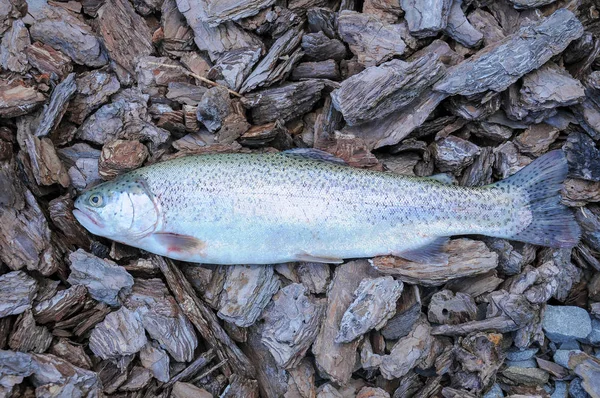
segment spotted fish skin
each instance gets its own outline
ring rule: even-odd
[[[488,186],[471,188],[445,184],[431,179],[402,176],[391,173],[360,169],[290,154],[221,154],[190,156],[144,167],[93,188],[77,199],[75,216],[92,232],[154,253],[185,261],[218,264],[268,264],[295,261],[339,262],[344,259],[393,254],[419,261],[430,261],[437,256],[436,246],[448,236],[474,234],[514,239],[555,247],[571,247],[579,240],[579,229],[571,213],[559,203],[559,188],[566,175],[566,161],[562,152],[556,151],[541,158],[511,178]],[[90,198],[101,196],[103,207],[90,206]],[[112,216],[103,208],[112,206]]]

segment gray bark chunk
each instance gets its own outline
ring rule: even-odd
[[[36,41],[31,45],[27,47],[24,51],[26,55],[28,63],[42,73],[46,73],[51,76],[55,76],[60,79],[64,77],[72,71],[72,62],[70,58],[61,52],[56,50],[50,46]]]
[[[59,7],[55,7],[44,4],[41,9],[29,10],[34,18],[34,22],[29,31],[32,39],[39,41],[52,47],[62,52],[70,57],[75,63],[92,67],[100,67],[108,63],[108,58],[99,40],[89,26],[67,11]]]
[[[318,331],[318,327],[321,322],[325,307],[325,300],[307,296],[306,288],[301,284],[290,284],[273,296],[273,300],[266,308],[263,314],[265,324],[261,339],[262,343],[268,348],[278,365],[284,368],[293,368],[298,364],[316,337]]]
[[[98,170],[98,160],[100,156],[100,151],[95,149],[84,143],[78,143],[70,147],[62,148],[57,151],[59,155],[68,168],[68,172],[72,185],[77,189],[82,190],[89,186],[101,181]]]
[[[391,276],[387,276],[374,279],[369,279],[361,282],[361,283],[354,293],[354,300],[350,305],[342,317],[339,331],[335,340],[336,343],[348,343],[362,335],[373,329],[378,330],[382,328],[391,317],[395,316],[396,306],[396,302],[400,296],[403,290],[403,282],[394,280]]]
[[[351,11],[342,11],[339,15],[337,20],[338,26],[338,32],[341,39],[349,45],[351,51],[358,57],[358,61],[366,66],[376,65],[386,61],[397,55],[402,55],[407,49],[402,37],[402,29],[400,25],[389,25],[384,23],[373,15],[359,13]]]
[[[470,24],[461,8],[462,4],[462,0],[453,0],[448,17],[447,24],[445,31],[448,35],[459,43],[467,47],[476,47],[483,41],[483,34]]]
[[[28,113],[39,106],[45,99],[44,95],[38,91],[35,87],[24,85],[18,80],[7,80],[3,79],[0,83],[0,117],[10,118],[20,116]]]
[[[206,92],[199,103],[197,109],[197,119],[211,132],[215,132],[220,129],[225,119],[231,112],[231,102],[228,91],[223,87],[213,87]]]
[[[101,259],[80,249],[70,254],[69,259],[71,263],[71,273],[67,281],[73,285],[82,285],[86,286],[91,297],[98,301],[103,302],[112,306],[118,306],[120,303],[118,297],[121,291],[126,291],[132,287],[134,282],[132,276],[121,267],[109,260]]]
[[[135,70],[137,73],[137,80],[138,86],[144,94],[149,94],[152,96],[162,95],[157,86],[167,86],[173,82],[189,82],[190,80],[185,71],[179,63],[167,57],[161,57],[149,56],[144,55],[139,57],[136,63]],[[167,65],[163,69],[160,65]]]
[[[573,132],[568,136],[567,141],[563,147],[566,154],[569,166],[569,176],[579,178],[590,181],[600,181],[600,150],[597,149],[593,140],[588,135],[577,132]]]
[[[14,162],[0,162],[0,186],[8,188],[0,191],[0,225],[7,225],[11,228],[0,228],[0,259],[12,270],[17,270],[25,267],[29,270],[38,270],[44,275],[50,275],[59,267],[55,259],[54,250],[50,244],[51,234],[46,217],[32,193],[25,188],[17,176],[16,168]]]
[[[510,0],[510,1],[516,9],[521,9],[536,8],[553,3],[553,2],[557,0]]]
[[[581,308],[573,306],[555,306],[547,305],[543,315],[542,326],[546,336],[552,341],[559,343],[571,341],[578,339],[585,339],[592,331],[590,315],[587,311]]]
[[[446,27],[451,5],[451,0],[428,0],[424,1],[408,0],[400,0],[400,4],[405,13],[405,17],[411,34],[416,37],[420,38],[434,36],[441,30],[445,29]]]
[[[89,340],[89,349],[96,355],[103,359],[117,359],[122,356],[134,354],[141,350],[147,341],[143,325],[136,313],[124,307],[107,315],[103,322],[96,325],[92,331]]]
[[[380,272],[397,276],[404,282],[428,286],[439,286],[452,279],[482,274],[494,269],[498,264],[498,255],[488,249],[486,245],[482,242],[462,238],[452,240],[447,244],[444,250],[448,255],[448,265],[443,267],[412,262],[396,257],[375,257],[372,261],[373,266]]]
[[[36,296],[37,292],[37,284],[35,280],[22,271],[13,271],[0,276],[0,318],[12,315],[17,315],[31,308],[33,300]]]
[[[246,48],[229,51],[219,58],[209,72],[209,78],[221,83],[235,91],[239,91],[243,83],[251,73],[254,66],[260,58],[261,54],[261,50],[258,46],[254,48]]]
[[[483,41],[485,46],[488,46],[507,37],[498,22],[492,14],[481,9],[477,9],[469,14],[467,18],[474,28],[483,34]]]
[[[140,57],[150,55],[153,51],[152,40],[152,34],[145,20],[137,14],[129,1],[121,0],[109,0],[99,9],[97,18],[98,26],[98,30],[103,38],[103,43],[107,50],[111,60],[116,64],[115,72],[122,82],[130,79],[128,75],[134,75],[135,71],[135,67]]]
[[[291,80],[298,80],[314,78],[315,79],[319,79],[340,80],[340,72],[337,64],[334,60],[330,59],[322,62],[305,62],[297,65],[292,72]]]
[[[382,355],[374,354],[370,349],[370,343],[365,342],[361,351],[361,360],[364,369],[374,369],[378,368],[384,378],[390,380],[401,377],[407,374],[412,368],[416,366],[419,360],[427,356],[432,345],[431,328],[423,315],[415,324],[408,335],[399,339],[395,344],[388,355]]]
[[[337,61],[341,61],[347,57],[347,50],[345,45],[340,40],[326,36],[323,32],[320,31],[315,33],[305,34],[302,38],[302,42],[301,46],[304,53],[304,57],[309,61],[322,61],[330,59]]]
[[[312,7],[307,10],[308,28],[309,32],[314,33],[323,32],[327,37],[332,38],[336,37],[337,27],[336,29],[337,21],[337,14],[329,8]]]
[[[440,324],[457,324],[469,321],[474,320],[477,314],[477,308],[473,299],[470,295],[460,292],[455,294],[448,290],[443,290],[434,294],[431,298],[428,313],[428,318],[430,322]]]
[[[449,70],[446,76],[434,86],[434,90],[450,94],[472,95],[490,90],[498,92],[503,91],[522,76],[543,65],[554,55],[563,51],[571,41],[583,35],[583,27],[573,13],[565,9],[559,9],[553,14],[537,23],[523,27],[516,33],[495,44],[484,49],[477,54]]]
[[[182,382],[176,382],[173,386],[171,393],[173,398],[213,398],[213,395],[204,389],[198,387],[193,384]],[[239,396],[244,396],[243,394]]]
[[[457,174],[463,169],[472,163],[481,150],[478,146],[470,142],[455,136],[450,136],[437,142],[433,146],[433,154],[435,159],[435,163],[438,169],[443,172],[452,172]]]
[[[468,167],[465,170],[460,180],[460,185],[465,186],[476,187],[486,185],[492,183],[492,167],[494,160],[493,151],[491,147],[484,147],[473,163]]]
[[[202,86],[197,86],[192,84],[181,82],[172,82],[168,84],[168,91],[165,98],[171,99],[180,103],[192,106],[197,106],[202,99],[203,95],[209,90]]]
[[[278,87],[263,90],[246,95],[242,100],[242,104],[251,111],[250,113],[254,124],[257,125],[263,124],[280,119],[287,121],[291,120],[310,111],[321,97],[321,92],[325,86],[323,82],[316,80],[309,80],[301,82],[286,84]]]
[[[279,288],[280,284],[272,266],[252,265],[229,266],[220,300],[218,316],[227,321],[242,327],[246,327],[251,325],[256,321],[275,293]]]
[[[28,352],[43,353],[49,348],[53,338],[52,334],[48,328],[44,326],[37,326],[35,320],[31,311],[26,311],[18,317],[13,328],[13,331],[9,338],[8,343],[10,348],[17,351]]]
[[[93,70],[95,71],[85,72],[76,79],[77,90],[75,95],[69,103],[68,112],[68,120],[77,124],[81,124],[89,114],[96,110],[102,105],[108,101],[109,97],[120,89],[120,85],[118,80],[115,75],[103,71]]]
[[[187,55],[200,57],[200,55],[190,51],[194,48],[193,40],[194,38],[193,30],[189,27],[185,18],[177,7],[176,0],[166,0],[162,3],[161,12],[161,24],[164,37],[161,43],[162,50],[167,53],[174,56],[182,56],[182,60]]]
[[[539,368],[529,368],[514,366],[510,366],[502,371],[502,379],[505,383],[515,385],[536,386],[540,386],[547,383],[549,379],[549,373]]]
[[[170,294],[165,284],[159,279],[136,279],[131,292],[124,301],[124,305],[128,308],[135,311],[149,335],[159,343],[178,362],[188,362],[194,359],[194,352],[198,343],[195,330],[189,320],[184,314],[175,300]]]
[[[385,146],[397,144],[425,122],[428,117],[446,96],[444,93],[437,93],[427,90],[402,110],[391,114],[382,119],[355,126],[344,127],[343,132],[357,137],[363,139],[368,149],[376,149]]]
[[[414,324],[419,318],[421,314],[421,300],[418,286],[414,285],[406,288],[396,304],[395,314],[386,324],[381,330],[381,334],[388,340],[396,340],[407,335],[408,335]]]
[[[231,20],[236,20],[255,15],[262,9],[271,6],[276,0],[212,0],[207,0],[206,14],[207,14],[206,22],[208,22],[210,26],[216,26],[224,22]]]
[[[159,347],[155,347],[151,342],[149,342],[140,350],[140,361],[143,366],[152,372],[153,376],[158,380],[164,383],[168,382],[170,379],[170,371],[169,367],[170,359],[167,353]]]
[[[325,314],[325,319],[321,324],[318,336],[312,348],[318,370],[325,377],[339,384],[347,384],[355,367],[356,350],[360,341],[339,344],[334,341],[339,331],[339,325],[346,308],[352,303],[352,293],[359,285],[363,279],[376,277],[377,273],[365,259],[346,263],[336,268],[333,278],[327,293],[327,306]]]
[[[411,55],[408,59],[408,61],[414,61],[420,58],[427,56],[429,54],[436,54],[438,58],[444,65],[448,66],[452,66],[456,65],[462,61],[465,57],[452,50],[446,42],[439,39],[437,39],[427,46],[422,48]]]
[[[315,371],[311,361],[305,358],[295,367],[288,370],[290,376],[288,380],[288,389],[283,398],[308,397],[316,397],[315,375]]]
[[[150,371],[142,367],[138,366],[134,366],[130,372],[127,381],[119,387],[119,391],[137,391],[142,389],[148,385],[152,379],[152,375]]]
[[[317,294],[325,293],[330,281],[330,269],[328,264],[318,263],[301,263],[295,267],[299,280],[297,280],[306,287],[310,293]]]
[[[57,322],[71,315],[80,309],[84,304],[87,293],[87,289],[81,285],[77,285],[64,290],[61,290],[52,297],[36,304],[33,310],[37,323],[44,324],[52,322]]]
[[[244,82],[240,90],[241,93],[249,92],[259,87],[263,87],[269,86],[285,77],[280,75],[279,71],[287,66],[293,57],[289,57],[301,43],[303,33],[299,28],[291,29],[273,43],[267,54],[258,64]],[[285,60],[280,63],[283,58]]]
[[[351,126],[382,118],[408,105],[425,91],[427,87],[440,78],[444,71],[444,67],[435,56],[426,56],[411,63],[395,60],[376,66],[370,67],[358,74],[343,81],[338,89],[331,93],[333,105],[343,114],[347,123]]]
[[[583,101],[585,97],[585,93],[583,85],[577,80],[573,78],[563,69],[550,61],[540,68],[524,76],[522,82],[522,86],[520,90],[520,101],[528,111],[533,112],[564,106],[574,105]]]
[[[244,48],[253,48],[257,47],[262,48],[262,43],[257,37],[247,32],[230,21],[226,22],[212,28],[206,20],[207,19],[206,10],[206,5],[202,2],[196,2],[188,0],[177,0],[177,6],[179,10],[185,17],[189,25],[194,32],[195,43],[200,51],[207,51],[212,61],[216,61],[220,55],[229,51]]]
[[[43,137],[48,135],[55,130],[55,129],[61,121],[63,116],[66,111],[70,100],[75,93],[76,89],[75,77],[75,73],[71,73],[61,82],[55,87],[50,98],[50,102],[41,109],[41,118],[35,130],[34,135],[38,137]]]
[[[23,15],[25,10],[23,10],[24,1],[0,0],[0,35],[10,28],[12,22],[15,19],[21,18]]]
[[[4,35],[0,44],[0,64],[3,68],[14,72],[21,73],[26,72],[29,68],[25,50],[30,44],[29,32],[21,20],[14,20],[12,26]]]
[[[151,123],[151,117],[147,111],[147,102],[149,97],[135,89],[128,89],[122,91],[113,97],[112,102],[103,106],[86,120],[77,131],[77,137],[93,143],[102,145],[109,141],[117,139],[137,139],[141,141],[150,141],[154,146],[158,146],[166,142],[169,137],[169,133]]]

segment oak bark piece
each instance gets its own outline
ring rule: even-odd
[[[142,367],[138,366],[134,366],[129,373],[127,381],[119,387],[119,391],[136,391],[144,389],[150,382],[152,378],[152,375],[150,371]]]
[[[235,91],[239,91],[243,83],[252,72],[254,66],[260,58],[261,54],[261,50],[258,46],[253,48],[246,48],[229,51],[218,59],[208,73],[208,78],[217,82],[221,83]]]
[[[411,330],[414,324],[419,318],[421,314],[421,299],[418,286],[414,285],[412,286],[408,286],[403,292],[396,304],[395,314],[386,324],[381,330],[381,334],[388,340],[396,340],[407,335]]]
[[[149,155],[149,153],[145,145],[135,140],[115,140],[104,145],[101,152],[99,160],[99,175],[105,179],[109,180],[119,175],[140,167]]]
[[[382,118],[406,106],[425,91],[427,87],[440,78],[444,71],[444,67],[435,56],[426,56],[411,63],[395,60],[387,62],[378,66],[372,66],[362,72],[343,81],[338,89],[331,93],[333,105],[343,114],[347,123],[351,126]]]
[[[307,294],[306,288],[301,284],[294,283],[287,286],[274,295],[271,303],[266,307],[262,317],[266,323],[262,334],[261,341],[270,351],[278,365],[284,368],[293,368],[299,363],[314,340],[318,332],[318,327],[321,322],[325,307],[325,300],[315,298]]]
[[[206,0],[207,5],[206,10],[207,17],[205,20],[211,26],[217,26],[222,23],[227,21],[240,19],[255,15],[262,9],[271,6],[276,0],[215,0]]]
[[[167,86],[173,82],[191,82],[190,78],[178,62],[167,57],[158,57],[147,55],[143,55],[138,58],[135,64],[135,70],[137,74],[137,80],[138,86],[144,94],[148,94],[152,97],[163,95],[163,91],[159,90],[157,86]]]
[[[360,341],[339,344],[334,341],[339,331],[339,325],[346,308],[352,303],[352,293],[359,285],[363,279],[376,277],[377,273],[365,259],[346,263],[336,268],[332,281],[327,292],[327,305],[325,313],[325,319],[322,323],[318,335],[312,348],[318,371],[325,377],[341,385],[346,384],[350,379],[355,366],[356,351]]]
[[[77,143],[70,147],[58,149],[58,153],[68,169],[68,173],[72,184],[74,188],[81,190],[98,182],[101,181],[98,171],[98,160],[100,155],[100,151],[95,149],[84,143]]]
[[[522,80],[522,86],[520,90],[520,101],[528,111],[533,112],[564,106],[568,106],[577,104],[583,101],[585,97],[585,91],[583,85],[577,80],[571,77],[567,71],[552,62],[549,62],[538,69],[524,76]]]
[[[23,271],[13,271],[0,276],[0,318],[20,314],[32,307],[32,303],[37,294],[37,282]]]
[[[77,285],[64,290],[59,291],[52,297],[46,300],[37,303],[33,309],[34,314],[38,323],[43,324],[53,322],[57,322],[71,315],[79,310],[83,307],[87,293],[85,286]]]
[[[544,123],[532,125],[516,138],[514,142],[521,153],[533,155],[537,157],[548,151],[551,144],[558,138],[560,131],[556,128]]]
[[[158,380],[164,383],[168,382],[170,379],[170,367],[169,369],[170,358],[166,352],[162,348],[154,346],[151,342],[148,342],[140,351],[140,361],[143,366],[152,372],[153,376]]]
[[[330,59],[336,61],[340,61],[346,58],[348,54],[346,47],[341,41],[335,38],[326,36],[326,34],[320,31],[314,33],[306,34],[302,37],[302,42],[301,46],[304,53],[304,58],[309,61],[324,61]]]
[[[134,281],[131,275],[121,267],[109,260],[99,258],[80,249],[70,254],[69,259],[71,263],[71,273],[67,281],[73,285],[82,285],[86,286],[91,297],[98,301],[103,302],[112,306],[117,306],[120,304],[119,297],[119,293],[128,291],[133,285]]]
[[[16,351],[40,353],[44,353],[49,348],[53,338],[52,334],[47,327],[36,325],[32,312],[28,310],[20,315],[17,319],[13,328],[13,331],[9,338],[8,343],[9,347]]]
[[[318,62],[305,62],[297,65],[292,72],[291,80],[298,80],[314,78],[316,79],[323,78],[321,79],[340,80],[340,72],[337,64],[334,60],[330,59],[329,60]]]
[[[136,139],[145,142],[149,141],[156,147],[166,142],[169,137],[169,133],[151,123],[151,117],[147,111],[147,102],[150,97],[136,89],[127,89],[118,93],[112,98],[112,102],[101,107],[82,124],[78,130],[77,138],[101,145],[116,139],[127,139],[132,140]]]
[[[455,136],[450,136],[433,144],[433,155],[435,159],[435,163],[438,169],[443,172],[452,172],[457,174],[463,169],[469,165],[474,161],[476,156],[480,154],[481,150],[478,146],[470,142]]]
[[[572,179],[570,178],[564,181],[564,188],[561,192],[562,202],[573,207],[581,207],[590,202],[600,202],[600,182],[592,182],[579,179]]]
[[[0,191],[0,225],[12,226],[8,228],[0,228],[0,259],[12,270],[17,270],[25,267],[29,270],[37,270],[44,275],[49,275],[55,272],[58,267],[53,248],[50,243],[51,239],[51,232],[44,214],[32,193],[26,189],[18,178],[15,164],[11,162],[0,162],[0,186],[6,187]]]
[[[33,15],[34,21],[29,30],[32,39],[44,43],[69,56],[75,63],[88,66],[94,68],[100,67],[108,63],[108,57],[104,50],[100,41],[93,32],[91,28],[72,14],[64,9],[45,4],[40,8],[29,8],[29,12]]]
[[[537,23],[523,27],[516,33],[484,49],[475,55],[449,70],[445,77],[434,86],[434,90],[452,95],[472,95],[490,90],[498,92],[503,91],[525,74],[540,67],[554,55],[563,51],[571,41],[583,35],[583,27],[573,13],[565,9],[559,9],[550,16]],[[507,62],[510,58],[514,62]]]
[[[245,107],[250,109],[253,124],[258,125],[263,124],[280,119],[287,121],[291,120],[310,111],[321,97],[321,91],[325,88],[325,84],[321,81],[315,80],[309,80],[300,82],[287,84],[274,88],[267,89],[248,94],[242,99],[242,103]]]
[[[342,318],[340,324],[340,328],[335,340],[336,343],[348,343],[373,329],[380,330],[386,323],[391,318],[395,315],[396,303],[403,290],[403,282],[394,280],[391,276],[387,276],[374,279],[369,279],[362,281],[354,293],[354,300],[347,309]]]
[[[104,321],[95,326],[90,336],[89,343],[90,350],[96,355],[103,359],[117,359],[122,356],[134,354],[141,350],[147,341],[143,325],[135,311],[123,307],[105,317]]]
[[[188,362],[194,359],[194,352],[198,343],[196,334],[191,323],[186,317],[175,300],[170,294],[165,284],[159,279],[141,279],[137,278],[131,292],[122,303],[128,308],[135,311],[137,316],[150,336],[161,344],[177,362]]]
[[[24,24],[21,20],[14,20],[11,27],[4,35],[0,44],[0,65],[5,69],[18,73],[25,73],[30,67],[28,64],[26,55],[24,51],[30,44],[30,39],[28,31]]]
[[[275,293],[279,289],[280,283],[274,271],[272,266],[254,265],[229,266],[220,299],[218,316],[222,319],[242,327],[246,327],[251,325],[256,321]]]
[[[75,95],[69,103],[68,112],[68,120],[76,124],[81,124],[85,120],[87,116],[109,100],[109,97],[120,89],[120,84],[115,75],[103,71],[95,70],[94,71],[86,72],[78,76],[76,80],[77,91]]]
[[[452,279],[482,274],[498,266],[498,255],[490,251],[483,242],[466,239],[454,239],[447,244],[444,250],[448,255],[448,265],[443,267],[412,262],[396,257],[377,257],[372,260],[373,266],[379,271],[386,274],[397,275],[403,282],[428,286],[439,286]]]
[[[172,398],[213,398],[213,395],[204,389],[198,387],[193,384],[181,382],[176,382],[173,386],[171,393]],[[245,396],[244,394],[239,396]]]
[[[21,18],[26,12],[26,5],[25,1],[0,0],[0,34],[3,34],[6,30],[10,28],[12,22],[15,19]]]
[[[173,100],[183,105],[196,106],[201,101],[202,97],[208,90],[208,89],[202,86],[196,86],[196,85],[183,82],[173,82],[168,84],[168,91],[166,95],[166,98]]]
[[[400,25],[389,25],[382,22],[375,15],[363,14],[345,10],[340,13],[337,20],[338,26],[338,32],[341,39],[349,45],[351,51],[358,57],[358,61],[366,66],[376,65],[391,59],[392,57],[402,55],[406,49],[402,34]]]
[[[462,4],[462,0],[453,0],[451,4],[446,26],[445,31],[449,36],[459,43],[467,47],[477,47],[483,39],[483,34],[470,24],[461,8]]]
[[[473,163],[468,167],[465,170],[460,180],[460,185],[463,186],[475,187],[487,185],[492,183],[492,175],[493,173],[492,166],[495,159],[493,153],[493,149],[490,147],[483,147]]]
[[[473,299],[470,295],[460,292],[455,294],[448,290],[443,290],[434,294],[431,298],[428,311],[428,318],[430,322],[440,324],[457,324],[469,321],[474,320],[477,314],[477,308]]]
[[[153,51],[152,40],[152,34],[145,20],[137,14],[129,1],[119,0],[107,0],[105,4],[99,9],[97,18],[98,30],[103,38],[103,43],[107,50],[111,60],[115,65],[115,71],[117,75],[122,82],[129,81],[131,75],[135,74],[135,68],[140,57],[150,55]]]
[[[447,24],[449,14],[452,1],[448,0],[428,0],[424,1],[406,0],[401,0],[400,4],[405,13],[405,18],[408,24],[409,29],[412,35],[419,38],[434,36],[441,30],[445,29]]]
[[[40,105],[45,99],[44,95],[39,92],[33,87],[27,86],[21,81],[15,79],[11,80],[3,80],[0,84],[0,117],[10,118],[22,115],[28,113]]]
[[[87,354],[86,354],[82,345],[76,345],[72,343],[67,339],[61,338],[51,346],[50,353],[59,357],[80,368],[89,370],[92,368],[92,364],[91,360]]]
[[[44,137],[48,135],[56,129],[67,109],[70,100],[75,93],[76,89],[75,77],[75,73],[71,73],[55,87],[51,95],[49,103],[42,108],[39,121],[34,133],[35,137]]]
[[[424,315],[414,324],[409,334],[396,342],[388,355],[381,355],[373,353],[369,344],[366,340],[361,351],[361,360],[364,369],[374,369],[378,368],[384,378],[390,380],[401,377],[407,374],[411,369],[417,365],[418,361],[428,355],[432,345],[431,329]]]
[[[255,374],[256,369],[253,364],[235,344],[223,329],[213,311],[198,297],[180,269],[175,266],[172,262],[159,256],[152,257],[164,275],[171,291],[180,305],[182,310],[194,325],[209,345],[214,348],[220,360],[227,359],[231,367],[235,372],[251,377]]]
[[[194,37],[193,30],[189,27],[185,18],[177,7],[176,0],[163,0],[161,10],[161,17],[162,37],[160,41],[160,48],[166,53],[173,56],[185,56],[186,52],[191,51],[194,47]],[[156,37],[158,30],[154,35],[153,39]],[[191,70],[195,73],[198,71]]]
[[[42,73],[45,73],[54,78],[55,77],[61,79],[72,71],[72,62],[70,58],[61,52],[56,50],[50,46],[36,41],[31,45],[27,46],[24,51],[28,63]]]
[[[311,361],[305,357],[298,365],[293,368],[288,370],[289,375],[288,384],[288,388],[284,398],[302,397],[303,398],[316,397],[315,375],[315,371]]]
[[[425,121],[442,100],[446,98],[446,94],[432,92],[431,90],[427,90],[402,110],[391,114],[384,118],[356,126],[344,127],[343,132],[354,135],[363,139],[369,149],[374,149],[390,145],[395,145],[424,123]]]
[[[383,21],[391,24],[398,21],[399,17],[404,13],[398,1],[392,0],[366,0],[363,5],[362,12],[375,15]]]
[[[483,42],[485,46],[488,46],[507,37],[502,29],[502,28],[492,14],[479,8],[469,14],[467,18],[474,28],[483,34]]]
[[[212,61],[216,61],[221,55],[229,51],[244,48],[252,48],[257,47],[262,48],[263,44],[257,37],[247,32],[231,21],[225,22],[212,28],[206,21],[207,17],[204,3],[187,0],[177,0],[177,6],[179,10],[185,17],[189,25],[194,31],[195,42],[199,50],[208,52]]]
[[[277,71],[281,68],[285,68],[285,64],[289,62],[293,57],[289,57],[301,43],[303,33],[300,28],[295,28],[288,31],[274,42],[266,56],[261,60],[244,82],[240,89],[240,93],[248,92],[260,87],[265,87],[269,86],[283,78]],[[283,59],[283,63],[278,63]]]

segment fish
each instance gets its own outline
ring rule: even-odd
[[[450,236],[476,235],[501,238],[555,248],[571,248],[579,242],[581,231],[570,209],[560,203],[560,190],[568,171],[567,161],[562,149],[549,152],[506,179],[480,187],[467,187],[448,184],[436,178],[405,176],[389,172],[355,168],[326,152],[310,149],[297,149],[278,153],[222,154],[191,155],[145,166],[93,187],[75,199],[73,214],[80,224],[93,234],[180,261],[210,264],[272,264],[303,261],[339,264],[345,260],[390,255],[420,263],[447,264],[443,248]]]

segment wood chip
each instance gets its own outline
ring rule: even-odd
[[[116,140],[106,143],[103,147],[100,155],[98,167],[100,176],[107,180],[112,179],[117,176],[139,167],[143,164],[149,154],[145,145],[135,140]]]
[[[89,345],[91,351],[97,356],[103,359],[117,359],[122,356],[134,354],[141,350],[147,341],[143,325],[136,313],[124,307],[110,314],[105,317],[104,321],[95,326],[90,336]]]
[[[37,293],[37,284],[35,280],[22,271],[13,271],[0,276],[0,318],[20,314],[32,307],[32,303]]]
[[[16,351],[39,353],[45,353],[51,345],[53,337],[49,329],[44,326],[37,326],[32,312],[28,310],[20,315],[17,319],[13,328],[13,331],[9,338],[8,343],[9,347]]]
[[[400,4],[402,8],[406,12],[405,17],[411,34],[416,37],[424,37],[435,36],[441,30],[446,28],[452,2],[447,0],[429,0],[422,2],[411,0],[401,0]]]
[[[3,80],[0,84],[0,116],[9,118],[19,116],[27,113],[38,107],[41,103],[45,101],[45,97],[33,87],[27,86],[22,82],[18,80]]]

